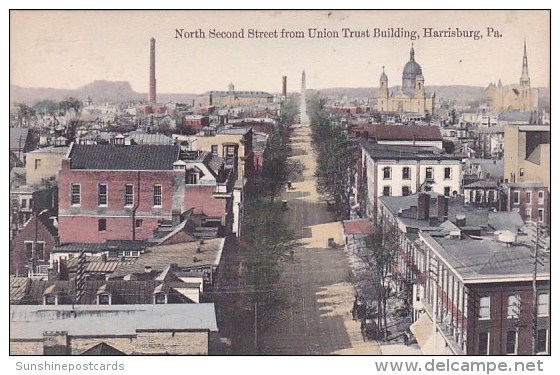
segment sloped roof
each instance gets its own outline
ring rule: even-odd
[[[357,219],[355,220],[349,220],[343,221],[344,234],[349,235],[353,235],[358,234],[363,235],[367,235],[372,233],[373,229],[371,221],[368,219]]]
[[[218,266],[221,256],[224,238],[207,239],[203,245],[198,242],[189,242],[169,245],[153,246],[140,256],[134,264],[121,266],[109,277],[114,278],[123,277],[130,274],[140,273],[144,273],[146,267],[151,267],[152,271],[160,272],[164,271],[170,264],[177,264],[178,268],[183,269],[204,266]],[[200,248],[200,252],[196,251]],[[195,256],[197,260],[194,260]]]
[[[10,128],[9,133],[10,150],[17,150],[22,149],[25,147],[29,133],[29,128]]]
[[[393,141],[397,140],[414,141],[412,140],[421,141],[443,141],[439,126],[395,125],[373,124],[360,124],[357,128],[368,132],[369,137],[378,140],[389,140]]]
[[[126,354],[117,349],[109,345],[104,342],[101,342],[80,354],[80,355],[85,356],[109,356],[120,355],[124,355]]]
[[[496,277],[511,277],[520,276],[532,277],[533,272],[532,249],[525,246],[512,246],[508,247],[503,244],[494,241],[465,239],[459,240],[432,236],[423,234],[427,243],[438,252],[465,281]],[[550,257],[545,256],[542,264],[538,264],[537,275],[550,277]]]
[[[180,146],[176,145],[131,145],[127,146],[111,145],[74,145],[70,154],[71,162],[71,169],[113,170],[173,170],[173,163],[179,159],[179,154]]]

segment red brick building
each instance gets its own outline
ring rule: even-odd
[[[197,115],[188,115],[184,117],[183,128],[187,131],[193,132],[197,132],[210,125],[210,121],[209,116]]]
[[[550,210],[549,193],[547,188],[543,183],[537,182],[524,182],[520,183],[512,183],[504,184],[502,189],[505,193],[507,202],[506,207],[508,211],[518,212],[525,221],[537,222],[541,225],[550,226]]]
[[[57,229],[51,216],[49,211],[43,211],[41,214],[32,216],[28,223],[17,235],[13,240],[10,255],[10,274],[20,276],[35,275],[40,274],[45,275],[49,266],[50,254],[53,248],[58,242]]]
[[[174,170],[173,163],[179,160],[179,146],[155,145],[131,145],[127,146],[109,145],[73,145],[69,153],[69,158],[63,160],[60,173],[59,194],[59,233],[61,243],[75,242],[94,243],[101,243],[107,240],[143,240],[151,238],[160,221],[172,219],[175,212],[178,216],[183,210],[184,198],[185,170]]]

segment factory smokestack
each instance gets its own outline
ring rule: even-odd
[[[156,104],[156,86],[155,63],[155,39],[151,37],[150,42],[150,66],[149,89],[149,95],[148,99],[151,104]]]
[[[285,101],[287,97],[287,76],[283,76],[282,79],[282,101]]]

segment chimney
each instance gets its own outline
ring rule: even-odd
[[[441,195],[438,195],[437,200],[438,220],[441,222],[446,221],[448,218],[448,210],[449,198],[445,196]]]
[[[150,42],[150,61],[149,84],[149,96],[148,101],[153,104],[156,104],[156,86],[155,63],[155,39],[151,37]]]
[[[418,196],[418,201],[417,220],[429,220],[430,204],[430,195],[426,193],[419,193]]]
[[[147,274],[151,273],[152,269],[152,267],[147,265],[147,266],[144,267],[144,272]]]
[[[108,262],[107,261],[107,254],[103,253],[105,254],[101,254],[101,261],[104,263]]]
[[[461,213],[459,214],[457,214],[455,218],[455,224],[460,227],[466,226],[466,215]]]

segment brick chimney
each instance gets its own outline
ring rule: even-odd
[[[438,195],[437,200],[438,220],[441,222],[446,221],[448,218],[448,210],[449,198],[445,196],[441,195]]]
[[[430,195],[422,192],[418,194],[418,201],[417,220],[429,220],[430,206]]]
[[[149,84],[149,96],[148,101],[153,104],[156,104],[156,85],[155,62],[155,39],[151,37],[150,42],[150,61]]]

